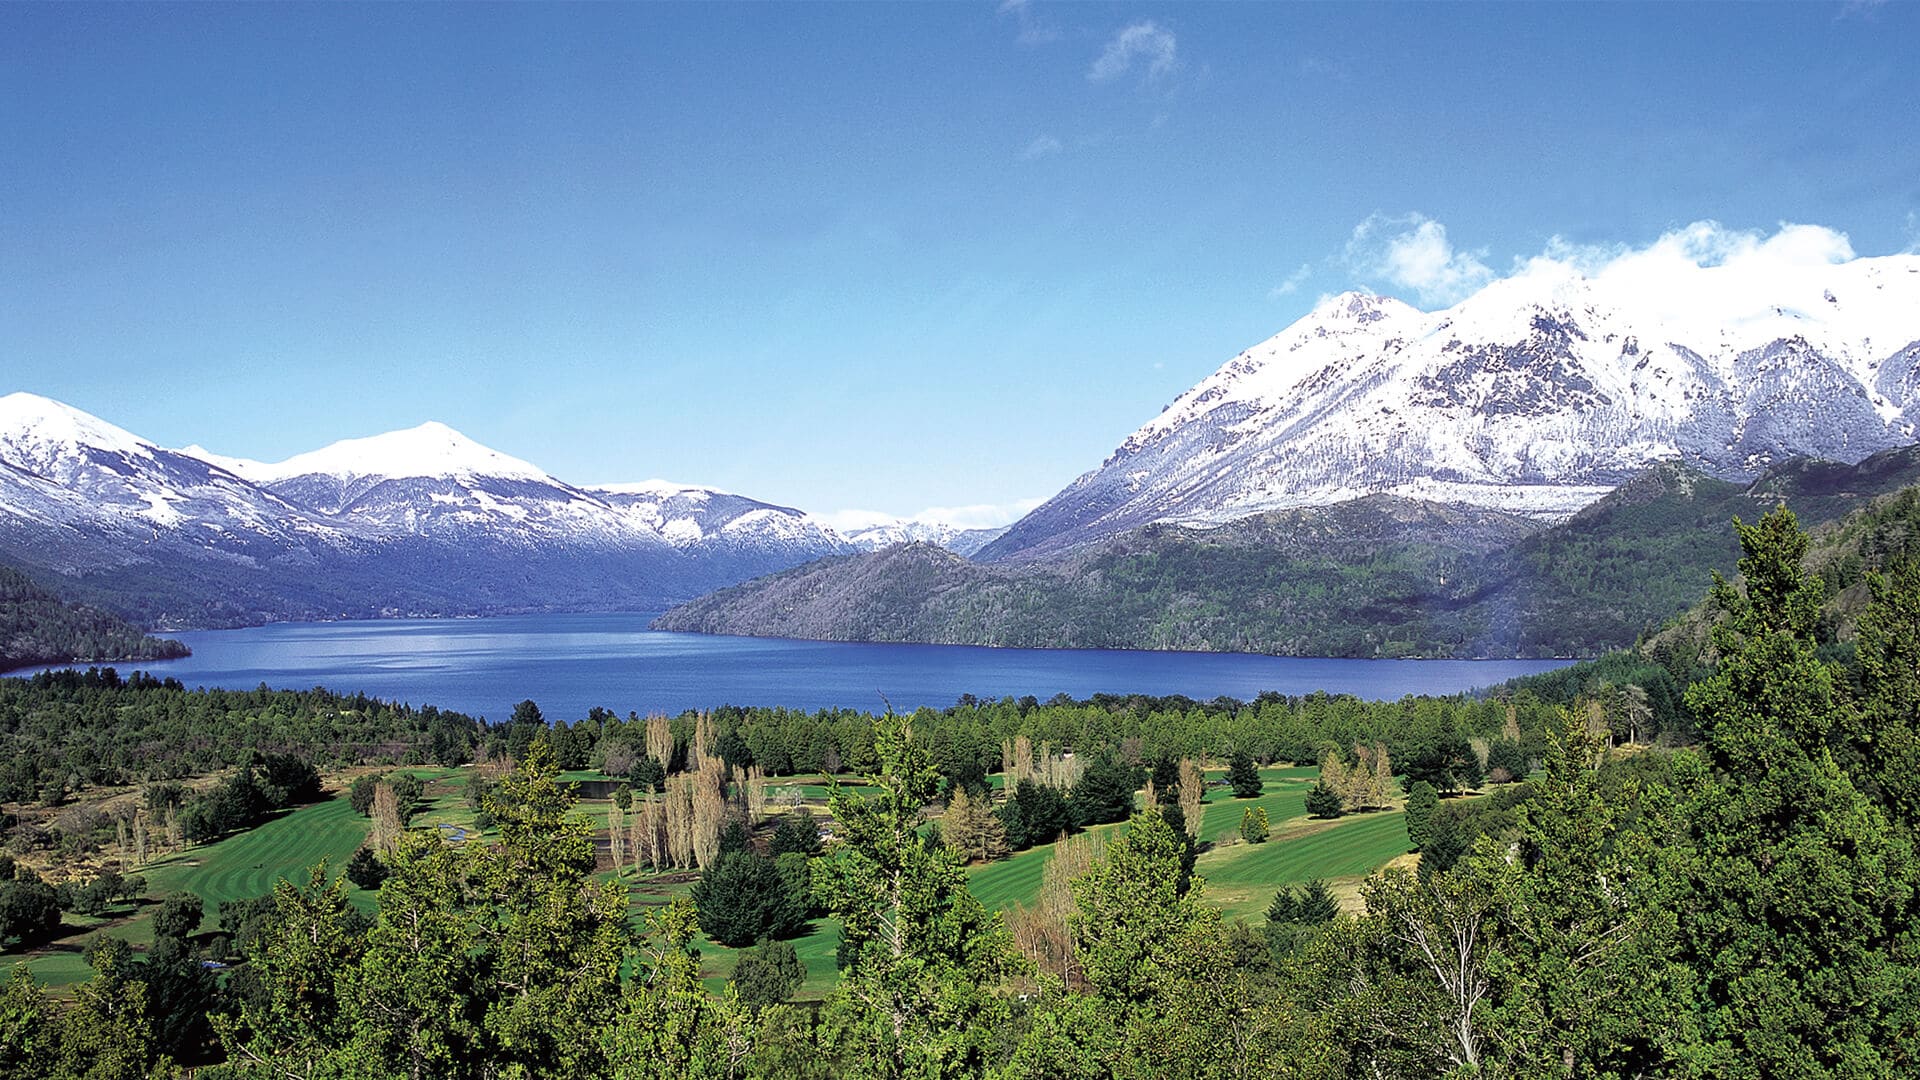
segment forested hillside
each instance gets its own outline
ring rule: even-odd
[[[722,591],[668,612],[654,625],[669,630],[827,639],[1051,647],[1150,648],[1354,657],[1439,656],[1589,656],[1632,644],[1642,632],[1689,608],[1710,572],[1731,573],[1739,552],[1729,519],[1751,519],[1784,502],[1811,523],[1831,521],[1888,492],[1920,481],[1920,449],[1883,452],[1855,466],[1795,460],[1742,487],[1675,464],[1657,466],[1552,529],[1512,515],[1377,496],[1331,507],[1275,512],[1208,529],[1154,525],[1071,555],[1017,564],[980,564],[924,545],[818,562]]]
[[[147,636],[126,620],[98,609],[70,604],[10,567],[0,566],[0,671],[38,665],[78,662],[109,662],[162,659],[187,655],[188,649],[178,642]]]
[[[480,724],[464,715],[323,690],[191,690],[172,679],[162,680],[138,673],[124,679],[111,669],[65,670],[0,681],[0,803],[41,800],[53,805],[87,787],[199,776],[242,764],[258,753],[286,753],[320,766],[384,760],[459,763],[466,761],[481,737]]]

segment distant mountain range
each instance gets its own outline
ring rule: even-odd
[[[1790,265],[1768,280],[1666,296],[1627,276],[1543,263],[1431,314],[1379,296],[1345,293],[1225,365],[1125,439],[1107,460],[1005,530],[966,530],[935,521],[887,521],[840,533],[800,510],[711,489],[665,483],[577,487],[436,424],[340,443],[274,465],[159,446],[75,409],[25,393],[0,398],[0,557],[65,595],[159,627],[219,626],[285,619],[659,609],[761,577],[663,617],[662,627],[829,638],[1223,649],[1350,655],[1557,655],[1619,644],[1690,596],[1704,567],[1730,565],[1725,515],[1828,478],[1841,496],[1865,495],[1884,479],[1912,482],[1907,453],[1920,420],[1920,255]]]
[[[1666,297],[1620,274],[1590,279],[1562,264],[1536,266],[1431,314],[1383,297],[1354,293],[1329,298],[1280,334],[1236,357],[1125,439],[1110,457],[967,559],[923,547],[832,559],[736,587],[669,612],[655,624],[670,629],[859,640],[1240,650],[1323,655],[1570,655],[1619,646],[1692,600],[1707,570],[1732,568],[1731,513],[1756,514],[1781,497],[1821,521],[1868,496],[1918,481],[1911,450],[1920,416],[1920,255],[1795,265],[1766,282]]]
[[[577,487],[438,424],[340,443],[275,464],[220,456],[196,447],[168,450],[77,409],[18,392],[0,399],[0,560],[22,568],[69,596],[163,627],[240,625],[272,620],[481,614],[544,610],[657,610],[725,585],[824,556],[852,554],[885,540],[843,537],[799,510],[712,489],[656,481],[603,487]],[[928,523],[896,522],[888,527],[967,542],[969,533]]]

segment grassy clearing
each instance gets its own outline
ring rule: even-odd
[[[216,915],[219,902],[264,895],[282,878],[299,878],[307,867],[325,858],[333,868],[342,867],[369,831],[367,819],[355,813],[343,793],[335,798],[287,811],[257,827],[212,843],[162,857],[137,871],[147,878],[149,896],[159,898],[189,891],[205,900],[209,920]],[[151,944],[153,903],[115,909],[114,918],[106,920],[67,916],[70,932],[26,960],[29,968],[45,985],[62,986],[87,979],[92,974],[80,956],[86,937],[101,931],[142,948]],[[354,903],[371,911],[374,896],[354,889]]]
[[[1278,886],[1323,877],[1351,904],[1360,879],[1405,853],[1404,822],[1397,811],[1362,815],[1325,823],[1307,820],[1303,801],[1319,770],[1303,767],[1263,769],[1264,792],[1256,799],[1237,799],[1223,786],[1208,789],[1201,837],[1215,846],[1200,857],[1197,870],[1209,880],[1205,897],[1232,917],[1259,918]],[[144,869],[153,897],[188,891],[206,899],[210,919],[221,901],[264,895],[282,877],[297,878],[322,858],[341,868],[368,833],[368,820],[354,812],[343,794],[290,812],[255,829],[159,860]],[[69,935],[28,962],[43,983],[61,987],[90,977],[79,951],[87,935],[103,930],[140,947],[151,943],[151,904],[122,910],[108,920],[68,917]],[[1047,844],[969,871],[969,887],[989,910],[1004,910],[1034,897],[1055,845]],[[469,770],[415,768],[406,770],[426,783],[423,802],[412,823],[416,827],[452,826],[480,838],[464,796]],[[818,999],[834,986],[839,928],[834,920],[820,919],[792,943],[808,972],[798,998]],[[673,875],[629,882],[636,914],[691,892],[691,881]],[[700,938],[703,975],[710,989],[721,993],[742,952]],[[1265,806],[1275,834],[1265,845],[1248,845],[1238,842],[1239,821],[1246,807]],[[817,776],[770,782],[770,794],[793,788],[810,803],[823,804],[830,788]],[[576,811],[604,832],[609,808],[608,800],[581,800]],[[356,905],[372,910],[374,896],[356,889],[351,894]],[[1097,826],[1092,832],[1110,835],[1122,825]],[[599,779],[589,774],[569,774],[570,780]],[[847,785],[867,794],[878,790],[864,785]]]
[[[1195,871],[1207,880],[1206,900],[1222,908],[1228,917],[1261,917],[1278,887],[1318,878],[1334,881],[1365,877],[1407,852],[1404,814],[1395,810],[1339,818],[1330,822],[1307,821],[1276,832],[1267,843],[1221,846],[1200,855]]]

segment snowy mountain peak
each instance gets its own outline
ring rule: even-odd
[[[416,427],[368,437],[343,440],[323,448],[252,469],[252,479],[269,482],[316,474],[341,478],[382,477],[391,479],[486,477],[556,483],[543,469],[482,445],[443,423],[431,420]]]
[[[179,449],[179,453],[221,468],[234,475],[253,483],[264,483],[268,478],[273,467],[262,462],[217,454],[195,443]]]
[[[1787,228],[1771,240],[1678,237],[1592,266],[1542,257],[1445,309],[1430,312],[1365,292],[1324,298],[1308,315],[1223,365],[1126,438],[1100,468],[1083,475],[981,552],[988,561],[1074,547],[1156,521],[1212,525],[1271,510],[1339,502],[1378,492],[1561,519],[1654,462],[1677,459],[1724,478],[1750,478],[1775,462],[1800,454],[1847,462],[1914,441],[1920,429],[1920,255],[1854,258],[1842,238]]]
[[[1317,304],[1309,318],[1331,322],[1338,321],[1364,325],[1387,319],[1420,314],[1417,309],[1397,299],[1363,291],[1349,291],[1324,298]]]
[[[54,479],[90,451],[150,459],[155,448],[131,433],[83,411],[54,400],[26,392],[16,392],[0,397],[0,459],[21,469]]]

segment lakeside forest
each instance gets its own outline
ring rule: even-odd
[[[1789,511],[1740,527],[1740,576],[1643,647],[1480,696],[1373,703],[1322,695],[1243,702],[1129,698],[961,703],[904,716],[733,709],[671,718],[594,714],[550,724],[529,701],[505,724],[320,691],[207,692],[97,669],[0,682],[6,853],[0,859],[0,949],[28,957],[0,987],[0,1076],[394,1077],[1903,1076],[1920,1067],[1920,561],[1898,544],[1855,545],[1853,562],[1819,561]]]

